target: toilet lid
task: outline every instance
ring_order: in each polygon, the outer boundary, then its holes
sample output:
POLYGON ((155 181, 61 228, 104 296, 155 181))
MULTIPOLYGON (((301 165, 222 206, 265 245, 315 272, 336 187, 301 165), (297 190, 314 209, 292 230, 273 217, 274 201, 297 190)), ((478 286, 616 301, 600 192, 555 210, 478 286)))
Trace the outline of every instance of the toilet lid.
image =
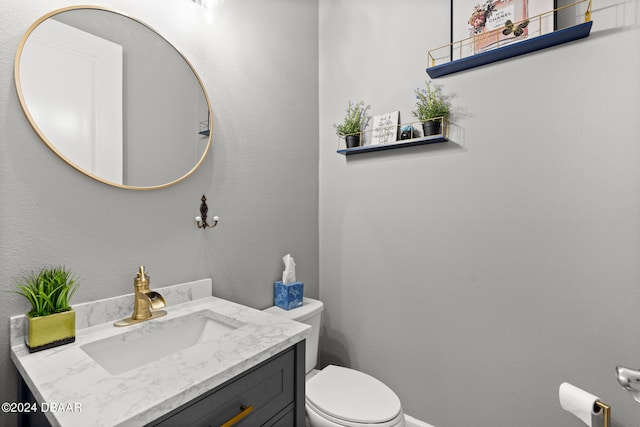
POLYGON ((396 417, 401 411, 400 400, 393 391, 379 380, 359 371, 333 365, 329 365, 306 383, 306 399, 317 409, 335 418, 347 421, 366 424, 383 423, 396 417))

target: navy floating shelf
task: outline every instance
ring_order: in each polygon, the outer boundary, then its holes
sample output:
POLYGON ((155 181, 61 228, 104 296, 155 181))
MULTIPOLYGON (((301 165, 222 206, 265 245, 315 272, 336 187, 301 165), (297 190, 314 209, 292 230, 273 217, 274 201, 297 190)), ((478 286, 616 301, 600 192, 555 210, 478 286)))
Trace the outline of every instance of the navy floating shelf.
POLYGON ((583 38, 589 36, 593 22, 589 21, 578 25, 566 28, 509 45, 497 48, 471 56, 459 59, 446 63, 427 68, 426 71, 431 78, 435 78, 488 64, 521 55, 558 45, 583 38))
POLYGON ((337 150, 337 153, 342 154, 346 156, 370 152, 381 151, 400 148, 417 146, 436 143, 446 142, 449 140, 442 134, 441 134, 431 136, 404 140, 391 144, 386 144, 370 145, 337 150))

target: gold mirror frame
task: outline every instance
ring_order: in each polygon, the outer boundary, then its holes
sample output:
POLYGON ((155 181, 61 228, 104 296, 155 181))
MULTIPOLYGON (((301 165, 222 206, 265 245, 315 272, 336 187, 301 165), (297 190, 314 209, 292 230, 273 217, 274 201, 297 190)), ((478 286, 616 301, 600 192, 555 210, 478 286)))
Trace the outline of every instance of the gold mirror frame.
POLYGON ((138 19, 114 10, 97 6, 71 6, 52 11, 44 15, 31 25, 22 38, 18 47, 14 64, 14 75, 17 94, 22 109, 31 126, 42 141, 59 157, 72 167, 83 174, 105 184, 120 188, 132 190, 153 190, 168 187, 184 180, 193 174, 204 161, 211 147, 213 131, 213 121, 211 105, 207 92, 200 77, 188 59, 170 42, 152 27, 138 19), (44 21, 58 14, 74 10, 95 10, 113 13, 129 19, 134 22, 139 24, 148 29, 171 47, 184 61, 195 77, 201 88, 208 110, 208 139, 202 155, 195 165, 182 176, 172 181, 156 185, 144 186, 138 186, 115 183, 94 174, 77 165, 60 152, 52 142, 48 139, 37 125, 28 108, 22 89, 20 78, 20 61, 26 42, 34 30, 44 21))

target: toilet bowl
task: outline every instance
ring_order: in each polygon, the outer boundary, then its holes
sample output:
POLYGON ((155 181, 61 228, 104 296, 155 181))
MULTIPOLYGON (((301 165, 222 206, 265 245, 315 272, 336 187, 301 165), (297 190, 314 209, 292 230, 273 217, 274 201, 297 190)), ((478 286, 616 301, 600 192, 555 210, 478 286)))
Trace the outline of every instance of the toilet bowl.
POLYGON ((329 365, 306 382, 306 409, 307 415, 313 427, 346 426, 360 427, 365 426, 387 427, 404 426, 404 417, 399 399, 391 389, 375 378, 362 372, 347 368, 329 365))
POLYGON ((305 351, 306 389, 305 404, 307 420, 312 427, 405 427, 405 420, 400 401, 396 394, 387 386, 376 378, 357 370, 331 365, 319 371, 314 369, 317 362, 320 322, 323 306, 322 302, 308 298, 303 298, 303 306, 290 310, 284 310, 278 307, 271 307, 263 311, 308 324, 312 327, 311 334, 307 339, 305 351))

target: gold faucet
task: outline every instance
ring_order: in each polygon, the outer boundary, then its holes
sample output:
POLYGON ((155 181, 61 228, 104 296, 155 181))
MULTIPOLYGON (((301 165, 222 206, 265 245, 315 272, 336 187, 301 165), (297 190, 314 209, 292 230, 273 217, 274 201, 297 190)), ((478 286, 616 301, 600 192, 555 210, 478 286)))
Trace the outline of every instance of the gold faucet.
POLYGON ((140 266, 137 275, 134 279, 135 294, 134 295, 134 307, 132 316, 118 321, 113 324, 116 326, 126 326, 155 318, 165 316, 167 312, 159 309, 166 307, 166 303, 163 297, 157 292, 149 290, 149 276, 146 274, 144 266, 140 266))

